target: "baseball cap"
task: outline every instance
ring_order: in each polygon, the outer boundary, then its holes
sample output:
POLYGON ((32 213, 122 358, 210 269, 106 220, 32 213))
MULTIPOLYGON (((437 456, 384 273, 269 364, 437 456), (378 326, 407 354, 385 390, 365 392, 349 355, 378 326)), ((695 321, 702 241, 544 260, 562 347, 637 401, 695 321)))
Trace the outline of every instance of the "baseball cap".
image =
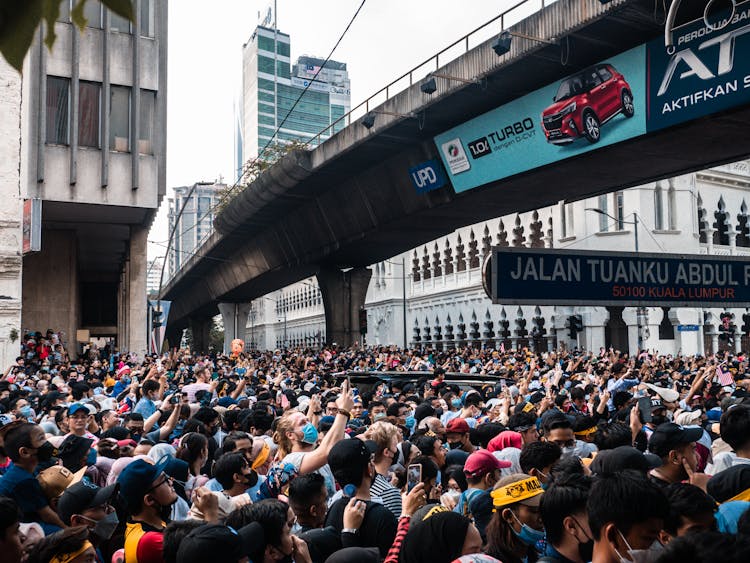
POLYGON ((512 463, 506 460, 500 460, 487 450, 481 449, 475 451, 469 455, 465 462, 463 471, 466 476, 473 479, 483 476, 495 470, 503 469, 511 467, 512 463))
POLYGON ((69 416, 73 416, 76 412, 81 411, 85 411, 87 415, 91 413, 90 412, 88 408, 85 404, 81 403, 74 403, 69 406, 68 410, 68 414, 69 416))
POLYGON ((544 491, 540 482, 536 477, 531 477, 525 474, 514 474, 502 478, 497 484, 491 494, 493 501, 493 506, 497 508, 521 502, 520 503, 534 507, 540 506, 541 496, 544 491))
POLYGON ((455 433, 460 434, 469 433, 470 429, 468 424, 465 419, 458 417, 450 420, 447 424, 445 428, 447 433, 455 433))
POLYGON ((659 395, 663 401, 668 402, 676 402, 679 398, 679 393, 672 389, 657 386, 649 383, 644 383, 646 387, 659 395))
POLYGON ((658 426, 654 431, 649 441, 649 451, 654 454, 662 458, 666 456, 670 451, 678 447, 692 442, 696 442, 702 437, 703 431, 701 427, 687 428, 674 423, 665 423, 658 426))
POLYGON ((590 464, 591 472, 600 475, 614 475, 624 470, 632 469, 645 473, 652 469, 662 466, 662 459, 653 454, 645 454, 633 447, 629 446, 621 446, 610 450, 606 450, 599 452, 590 464))
POLYGON ((80 514, 85 510, 107 504, 116 494, 119 487, 118 483, 105 487, 101 488, 91 482, 86 478, 66 488, 58 502, 57 511, 63 521, 66 525, 70 525, 70 520, 73 514, 80 514))
POLYGON ((142 459, 138 459, 127 465, 120 474, 117 481, 120 485, 120 492, 130 509, 135 510, 139 508, 143 497, 153 484, 164 471, 169 461, 169 456, 164 456, 158 463, 154 464, 149 463, 142 459))
POLYGON ((63 440, 58 449, 58 457, 63 461, 63 465, 69 468, 78 468, 81 462, 81 459, 86 457, 94 443, 93 439, 81 437, 71 434, 63 440))
POLYGON ((737 500, 750 500, 750 465, 746 464, 740 464, 728 468, 717 473, 708 480, 707 487, 708 494, 720 503, 737 500))
POLYGON ((685 426, 700 424, 702 413, 703 412, 699 409, 692 411, 679 411, 676 415, 674 420, 677 424, 685 426))
POLYGON ((346 485, 358 480, 367 465, 370 461, 372 456, 375 452, 372 446, 374 442, 369 444, 364 441, 357 438, 341 440, 334 445, 330 451, 328 457, 328 462, 331 470, 336 480, 342 488, 346 485))
POLYGON ((236 561, 246 556, 248 552, 241 533, 227 526, 216 524, 208 524, 193 530, 181 541, 176 559, 182 563, 202 563, 210 560, 231 562, 236 561))
POLYGON ((651 407, 652 411, 660 409, 665 408, 663 404, 661 399, 658 397, 652 397, 651 400, 651 407))
POLYGON ((51 500, 61 496, 66 488, 82 479, 87 468, 86 466, 74 473, 62 465, 54 465, 42 471, 38 474, 37 479, 46 497, 51 500))

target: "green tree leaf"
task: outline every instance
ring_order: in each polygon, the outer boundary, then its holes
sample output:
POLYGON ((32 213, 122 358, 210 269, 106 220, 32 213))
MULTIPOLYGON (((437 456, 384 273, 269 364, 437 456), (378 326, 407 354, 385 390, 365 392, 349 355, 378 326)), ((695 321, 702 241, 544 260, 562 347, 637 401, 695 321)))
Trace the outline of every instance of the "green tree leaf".
POLYGON ((61 0, 43 0, 43 17, 46 22, 46 30, 45 43, 50 51, 54 45, 56 38, 55 27, 55 23, 58 19, 60 15, 60 6, 61 0))
MULTIPOLYGON (((66 0, 3 0, 0 4, 0 52, 7 62, 20 73, 22 69, 24 59, 34 39, 35 32, 42 20, 46 21, 46 32, 45 43, 51 51, 56 39, 55 23, 59 17, 61 2, 66 0)), ((115 13, 134 21, 135 16, 132 0, 101 0, 102 4, 115 13)), ((86 19, 83 14, 84 7, 87 0, 77 0, 71 12, 71 20, 81 28, 85 27, 86 19)))
POLYGON ((26 1, 6 2, 0 3, 0 52, 9 64, 19 72, 21 72, 25 56, 33 40, 35 32, 42 18, 44 0, 24 0, 26 1))

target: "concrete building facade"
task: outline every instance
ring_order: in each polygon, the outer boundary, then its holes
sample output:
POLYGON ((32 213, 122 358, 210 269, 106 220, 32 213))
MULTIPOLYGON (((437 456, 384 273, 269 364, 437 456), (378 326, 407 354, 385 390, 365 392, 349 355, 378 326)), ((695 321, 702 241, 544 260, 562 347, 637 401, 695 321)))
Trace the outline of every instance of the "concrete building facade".
POLYGON ((87 27, 82 31, 69 21, 70 3, 62 2, 60 19, 55 25, 57 40, 51 52, 43 44, 44 30, 40 28, 25 61, 21 76, 0 60, 2 120, 0 135, 0 192, 6 202, 0 214, 0 293, 7 294, 0 305, 0 361, 5 365, 16 356, 17 344, 10 336, 12 330, 60 330, 65 344, 74 356, 77 350, 76 330, 88 329, 91 337, 114 338, 118 348, 142 354, 146 352, 146 245, 148 231, 166 187, 166 117, 167 3, 154 0, 134 0, 136 19, 132 23, 104 9, 98 1, 86 2, 87 27), (21 208, 25 199, 41 199, 41 251, 21 255, 21 208))
MULTIPOLYGON (((366 298, 367 331, 364 340, 370 345, 391 344, 414 346, 448 347, 465 343, 512 347, 528 344, 545 350, 559 345, 597 350, 604 345, 634 353, 639 345, 663 354, 686 354, 705 353, 722 349, 749 350, 748 337, 740 333, 744 309, 731 309, 735 331, 733 343, 721 339, 719 328, 722 309, 648 307, 640 312, 634 307, 573 307, 492 305, 482 286, 482 264, 492 245, 525 247, 634 252, 635 248, 635 223, 637 218, 639 252, 750 256, 750 162, 741 161, 608 194, 503 217, 463 227, 452 234, 371 266, 372 275, 366 298), (569 315, 582 315, 583 331, 571 340, 566 323, 569 315), (682 330, 689 326, 698 330, 682 330)), ((246 330, 246 341, 260 348, 315 345, 325 341, 325 319, 316 277, 308 279, 253 301, 246 330)))

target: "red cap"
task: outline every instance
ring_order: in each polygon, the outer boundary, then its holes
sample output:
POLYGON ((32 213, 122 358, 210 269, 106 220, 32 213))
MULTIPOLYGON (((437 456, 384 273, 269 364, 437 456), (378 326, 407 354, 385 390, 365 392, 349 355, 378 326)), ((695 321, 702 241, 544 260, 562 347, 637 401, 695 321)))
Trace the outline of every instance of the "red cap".
POLYGON ((132 447, 136 447, 137 445, 135 441, 131 439, 123 439, 125 440, 121 440, 117 441, 118 448, 119 447, 125 447, 129 446, 132 447))
POLYGON ((470 454, 466 460, 464 467, 464 474, 470 478, 474 478, 483 476, 492 471, 499 469, 503 469, 511 467, 511 462, 506 460, 500 460, 487 450, 480 449, 470 454))
POLYGON ((468 424, 465 419, 459 417, 451 419, 447 424, 446 427, 446 433, 455 433, 460 434, 469 433, 470 429, 468 424))

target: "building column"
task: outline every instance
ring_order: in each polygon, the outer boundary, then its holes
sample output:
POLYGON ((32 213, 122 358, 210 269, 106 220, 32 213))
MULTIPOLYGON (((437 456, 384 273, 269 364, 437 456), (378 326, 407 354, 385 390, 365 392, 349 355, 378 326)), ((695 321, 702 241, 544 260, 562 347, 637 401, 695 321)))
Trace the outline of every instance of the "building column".
POLYGON ((663 310, 659 307, 642 307, 641 316, 639 320, 639 307, 626 307, 623 311, 622 317, 628 328, 628 333, 629 351, 630 355, 637 355, 639 352, 639 328, 641 332, 641 347, 643 350, 652 349, 657 349, 659 340, 659 326, 663 318, 663 310))
POLYGON ((364 307, 367 290, 372 273, 370 269, 361 267, 345 271, 334 268, 322 268, 316 276, 322 295, 326 321, 326 344, 335 342, 341 346, 348 347, 359 341, 359 311, 364 307))
POLYGON ((609 311, 604 307, 588 307, 582 316, 584 331, 584 343, 583 347, 587 350, 594 352, 605 346, 605 327, 609 319, 609 311))
POLYGON ((246 329, 251 307, 251 303, 219 303, 218 307, 222 317, 224 328, 224 353, 228 355, 231 351, 231 343, 236 337, 244 341, 246 334, 246 329))
MULTIPOLYGON (((21 75, 0 57, 0 113, 3 117, 0 121, 0 193, 3 197, 3 204, 0 208, 0 295, 4 296, 0 302, 0 364, 4 369, 14 363, 19 351, 20 341, 23 335, 22 316, 22 225, 23 201, 18 187, 25 185, 21 178, 21 119, 22 82, 21 75)), ((47 326, 39 326, 38 330, 45 331, 47 326)))
POLYGON ((208 352, 210 337, 210 333, 213 323, 213 317, 193 317, 189 319, 189 325, 192 335, 192 352, 196 353, 204 353, 208 352))
POLYGON ((126 310, 127 320, 125 348, 132 353, 136 353, 139 358, 143 358, 148 352, 147 301, 147 247, 148 227, 132 227, 129 245, 129 256, 127 272, 127 279, 126 310))
POLYGON ((677 342, 677 349, 675 352, 682 355, 690 355, 703 354, 703 338, 701 312, 699 309, 689 308, 670 308, 668 315, 670 321, 675 327, 675 338, 677 342), (677 329, 681 325, 693 325, 698 327, 698 330, 692 331, 681 331, 677 329))

